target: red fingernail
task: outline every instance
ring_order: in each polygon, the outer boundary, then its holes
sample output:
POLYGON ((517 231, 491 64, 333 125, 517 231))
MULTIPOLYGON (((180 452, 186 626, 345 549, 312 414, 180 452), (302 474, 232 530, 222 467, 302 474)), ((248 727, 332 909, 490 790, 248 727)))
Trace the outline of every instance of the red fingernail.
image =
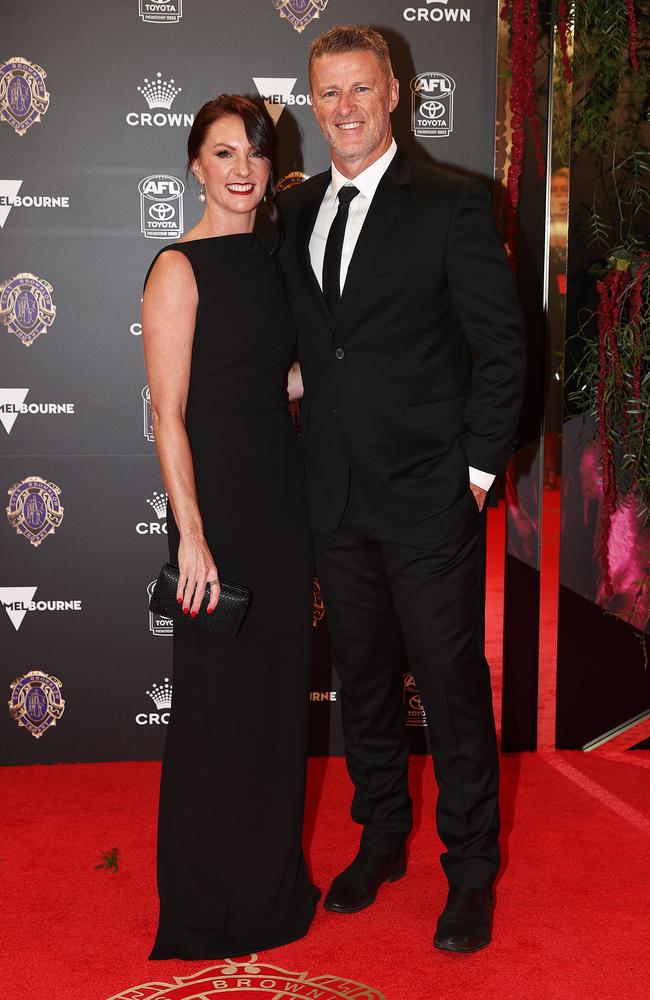
POLYGON ((197 616, 197 612, 196 611, 192 611, 191 613, 191 617, 194 618, 197 616))
POLYGON ((182 602, 182 597, 177 597, 177 603, 181 604, 182 602))
POLYGON ((210 615, 212 614, 214 609, 212 608, 208 608, 207 610, 207 614, 210 615))
POLYGON ((189 610, 189 608, 185 607, 183 607, 183 614, 187 614, 189 610))

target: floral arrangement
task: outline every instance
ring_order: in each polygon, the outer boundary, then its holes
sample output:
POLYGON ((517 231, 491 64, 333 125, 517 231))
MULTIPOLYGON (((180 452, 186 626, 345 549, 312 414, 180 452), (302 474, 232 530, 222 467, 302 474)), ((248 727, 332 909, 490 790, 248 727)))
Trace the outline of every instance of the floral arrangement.
POLYGON ((583 355, 568 381, 573 388, 569 398, 595 417, 600 450, 604 508, 599 546, 606 594, 614 594, 609 571, 609 537, 612 516, 621 503, 634 503, 640 517, 647 523, 650 519, 650 317, 650 253, 644 249, 631 253, 619 248, 617 254, 591 269, 599 276, 596 282, 598 305, 582 325, 578 335, 583 345, 583 355))
POLYGON ((539 0, 504 0, 500 13, 501 20, 510 20, 511 54, 511 77, 509 95, 509 104, 511 116, 512 143, 506 184, 510 209, 508 220, 507 242, 510 253, 511 266, 515 269, 515 222, 519 196, 519 185, 523 163, 526 139, 526 123, 528 123, 533 139, 539 175, 543 177, 545 173, 545 162, 536 105, 535 67, 539 26, 539 0))
MULTIPOLYGON (((575 79, 571 136, 573 154, 594 165, 591 204, 584 207, 582 223, 586 244, 601 255, 589 270, 595 279, 596 308, 583 314, 574 339, 579 346, 566 377, 567 399, 577 410, 591 414, 595 422, 602 480, 603 506, 598 544, 605 596, 614 597, 610 539, 615 512, 632 509, 645 525, 650 522, 650 257, 648 242, 650 199, 650 155, 648 151, 648 90, 650 82, 650 18, 637 19, 635 0, 585 0, 572 6, 575 30, 573 73, 575 79)), ((644 579, 636 581, 639 608, 647 607, 650 578, 647 572, 644 579)), ((646 613, 626 618, 643 633, 646 613)), ((649 659, 643 642, 646 667, 649 659)))
MULTIPOLYGON (((593 155, 596 177, 590 210, 585 221, 585 236, 589 246, 605 248, 602 257, 589 269, 596 279, 597 309, 584 318, 577 335, 581 342, 582 356, 567 377, 572 402, 595 416, 600 444, 603 491, 607 510, 612 514, 618 504, 634 498, 643 521, 650 520, 650 473, 648 450, 650 399, 650 255, 647 248, 648 214, 650 207, 650 158, 645 137, 648 87, 650 80, 650 33, 646 24, 641 36, 634 1, 587 0, 575 6, 576 53, 574 67, 579 97, 574 102, 572 131, 574 151, 593 155)), ((604 523, 601 551, 606 553, 607 527, 604 523)))
MULTIPOLYGON (((614 512, 632 506, 645 525, 650 522, 650 258, 647 239, 650 202, 649 104, 650 80, 650 12, 647 0, 554 0, 551 9, 561 57, 561 74, 573 90, 566 95, 566 134, 553 138, 561 161, 578 156, 593 166, 593 191, 580 219, 586 244, 600 259, 589 269, 595 279, 596 309, 585 314, 573 339, 578 343, 566 375, 567 398, 574 408, 594 417, 600 462, 604 507, 598 544, 605 592, 610 597, 615 593, 609 563, 610 533, 614 512)), ((509 240, 511 251, 528 120, 541 175, 544 164, 536 112, 534 73, 538 33, 549 29, 540 22, 539 0, 504 0, 500 17, 509 20, 512 74, 509 100, 512 119, 512 153, 507 182, 510 209, 509 240)), ((639 584, 650 589, 650 578, 639 584)))

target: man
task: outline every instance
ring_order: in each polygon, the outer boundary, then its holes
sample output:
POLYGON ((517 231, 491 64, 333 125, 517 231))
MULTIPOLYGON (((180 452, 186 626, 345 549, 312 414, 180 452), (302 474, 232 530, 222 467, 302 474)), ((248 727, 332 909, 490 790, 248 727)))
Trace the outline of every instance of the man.
POLYGON ((446 850, 441 859, 449 884, 448 900, 433 937, 436 948, 461 952, 477 951, 491 941, 492 885, 499 865, 498 766, 488 667, 481 646, 480 521, 486 492, 511 451, 524 382, 524 332, 510 273, 482 184, 416 164, 396 149, 389 119, 399 100, 385 39, 373 29, 338 25, 311 44, 309 72, 314 112, 331 152, 332 168, 280 196, 286 231, 281 257, 299 337, 298 351, 305 387, 302 424, 316 564, 328 617, 335 666, 339 675, 347 764, 355 788, 352 816, 363 828, 358 856, 333 882, 323 905, 333 912, 352 913, 371 905, 381 884, 406 874, 405 845, 412 822, 407 782, 408 757, 398 668, 401 626, 410 667, 423 702, 438 787, 437 828, 446 850))

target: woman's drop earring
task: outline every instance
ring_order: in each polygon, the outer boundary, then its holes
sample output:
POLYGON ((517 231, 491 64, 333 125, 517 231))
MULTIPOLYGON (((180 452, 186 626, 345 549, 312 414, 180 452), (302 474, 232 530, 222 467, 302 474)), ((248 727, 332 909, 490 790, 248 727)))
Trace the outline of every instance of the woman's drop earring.
POLYGON ((206 201, 205 190, 205 186, 206 185, 202 184, 200 189, 199 196, 199 200, 204 203, 206 201))

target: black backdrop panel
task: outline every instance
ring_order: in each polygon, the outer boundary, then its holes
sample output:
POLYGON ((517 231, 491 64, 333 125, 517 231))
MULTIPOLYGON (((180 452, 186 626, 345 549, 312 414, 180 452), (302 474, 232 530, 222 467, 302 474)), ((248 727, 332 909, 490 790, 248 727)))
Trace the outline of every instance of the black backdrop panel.
MULTIPOLYGON (((278 119, 281 175, 297 169, 311 175, 328 165, 327 151, 309 105, 306 67, 308 43, 337 22, 373 23, 388 35, 402 98, 394 119, 397 140, 419 159, 433 159, 489 178, 493 176, 496 0, 422 0, 414 6, 397 0, 293 0, 279 6, 271 0, 127 0, 90 4, 76 0, 24 0, 4 13, 0 72, 10 84, 0 103, 0 285, 12 306, 0 326, 0 485, 7 503, 21 503, 33 525, 61 522, 36 547, 5 518, 0 526, 0 686, 8 703, 13 681, 36 672, 21 688, 32 693, 13 712, 41 733, 37 739, 5 708, 0 715, 0 763, 14 763, 151 758, 160 756, 172 685, 169 626, 149 619, 147 589, 166 553, 162 486, 148 425, 139 320, 142 281, 155 252, 199 219, 201 208, 193 182, 186 179, 184 149, 193 114, 205 100, 225 91, 264 95, 278 119), (32 112, 31 85, 41 90, 40 120, 23 129, 32 112), (57 502, 50 510, 40 495, 49 491, 57 502), (417 76, 425 81, 416 95, 409 85, 417 76), (52 485, 29 490, 35 476, 52 485)), ((315 603, 312 752, 342 753, 337 678, 330 659, 326 614, 315 603)), ((405 663, 404 707, 415 748, 423 749, 423 721, 405 663)), ((246 731, 246 705, 236 706, 246 731)))

